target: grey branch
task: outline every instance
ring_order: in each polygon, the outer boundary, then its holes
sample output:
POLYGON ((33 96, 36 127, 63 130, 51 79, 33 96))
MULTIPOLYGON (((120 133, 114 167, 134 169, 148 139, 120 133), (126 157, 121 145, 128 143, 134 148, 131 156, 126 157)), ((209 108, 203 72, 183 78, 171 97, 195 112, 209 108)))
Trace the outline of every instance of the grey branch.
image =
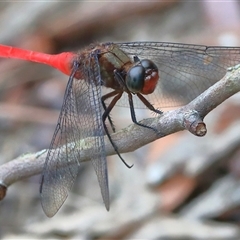
MULTIPOLYGON (((154 118, 145 119, 141 121, 142 124, 150 126, 158 131, 159 135, 148 129, 133 124, 113 134, 112 135, 112 139, 116 145, 120 153, 124 153, 133 151, 151 142, 168 135, 185 129, 197 136, 204 136, 207 132, 206 127, 203 121, 204 117, 211 111, 231 96, 240 91, 240 67, 238 64, 237 66, 230 68, 225 76, 219 81, 188 104, 180 108, 166 112, 154 118)), ((0 167, 0 200, 4 198, 7 188, 16 181, 41 173, 47 153, 47 149, 36 153, 23 155, 5 164, 0 167)), ((89 153, 94 152, 93 136, 92 138, 83 139, 79 140, 79 146, 81 150, 80 162, 89 161, 89 153)), ((107 156, 116 154, 107 137, 105 137, 106 151, 107 156)))

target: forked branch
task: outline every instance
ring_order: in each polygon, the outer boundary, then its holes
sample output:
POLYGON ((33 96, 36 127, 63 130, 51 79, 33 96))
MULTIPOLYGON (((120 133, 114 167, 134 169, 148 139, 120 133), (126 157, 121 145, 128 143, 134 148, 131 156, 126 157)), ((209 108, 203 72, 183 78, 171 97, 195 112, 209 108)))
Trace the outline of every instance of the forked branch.
MULTIPOLYGON (((203 121, 204 117, 211 111, 231 96, 240 91, 240 66, 238 65, 229 70, 225 76, 219 81, 200 95, 190 103, 178 109, 165 112, 157 117, 145 119, 141 121, 142 124, 150 126, 158 130, 159 134, 157 135, 148 129, 133 124, 113 134, 112 139, 118 148, 120 153, 124 153, 133 151, 153 141, 173 133, 186 129, 196 136, 204 136, 207 132, 206 127, 203 121)), ((6 193, 7 187, 19 180, 41 173, 48 150, 44 150, 33 154, 27 154, 19 157, 5 164, 0 167, 0 199, 3 199, 6 193)), ((94 152, 94 143, 93 138, 79 140, 78 146, 81 148, 81 153, 80 160, 81 162, 90 160, 89 153, 94 152)), ((116 154, 107 137, 105 137, 106 149, 106 156, 116 154)))

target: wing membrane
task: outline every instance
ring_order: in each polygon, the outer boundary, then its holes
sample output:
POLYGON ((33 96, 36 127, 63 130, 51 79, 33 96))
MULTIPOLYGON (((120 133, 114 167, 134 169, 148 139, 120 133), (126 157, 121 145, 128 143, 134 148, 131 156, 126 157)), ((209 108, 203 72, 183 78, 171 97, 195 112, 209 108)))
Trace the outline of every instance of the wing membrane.
MULTIPOLYGON (((154 92, 146 97, 154 106, 159 108, 179 106, 188 103, 199 95, 204 91, 222 78, 226 73, 228 67, 233 66, 240 63, 240 48, 228 47, 210 47, 199 45, 184 44, 160 42, 135 42, 131 43, 119 43, 118 47, 132 57, 136 55, 141 59, 147 58, 153 61, 158 66, 160 78, 157 87, 154 92)), ((138 100, 134 102, 135 107, 145 108, 138 100)), ((127 106, 127 102, 121 101, 120 106, 127 106)))
POLYGON ((77 114, 76 109, 73 103, 75 98, 72 87, 74 82, 73 75, 72 75, 68 83, 64 97, 64 101, 55 132, 48 152, 43 171, 40 190, 41 196, 41 201, 43 209, 47 216, 52 217, 57 212, 64 202, 68 195, 68 191, 73 185, 78 173, 78 156, 79 152, 75 148, 74 140, 76 139, 76 135, 74 129, 78 128, 77 127, 77 114))
POLYGON ((72 187, 77 177, 81 152, 79 141, 91 136, 94 140, 95 152, 91 153, 91 159, 95 170, 97 174, 98 180, 103 198, 107 209, 109 209, 109 194, 108 185, 107 166, 105 153, 104 132, 102 122, 101 89, 101 82, 100 73, 98 67, 97 59, 93 57, 90 61, 86 61, 79 70, 76 68, 69 80, 65 94, 64 101, 52 142, 49 149, 43 171, 40 190, 41 196, 42 207, 47 216, 51 217, 55 215, 66 199, 69 191, 72 187), (72 78, 77 70, 84 72, 85 80, 77 80, 72 78))

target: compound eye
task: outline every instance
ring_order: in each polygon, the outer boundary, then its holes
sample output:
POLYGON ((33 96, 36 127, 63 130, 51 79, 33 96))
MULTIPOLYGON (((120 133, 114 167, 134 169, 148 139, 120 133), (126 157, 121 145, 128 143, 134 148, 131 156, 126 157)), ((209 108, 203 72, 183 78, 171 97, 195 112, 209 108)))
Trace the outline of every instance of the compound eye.
POLYGON ((141 65, 136 65, 131 68, 130 69, 127 74, 126 79, 126 84, 129 90, 134 93, 140 92, 143 89, 145 77, 145 68, 141 65))
POLYGON ((150 60, 146 59, 144 59, 140 61, 140 63, 145 69, 146 70, 158 70, 157 66, 150 60))

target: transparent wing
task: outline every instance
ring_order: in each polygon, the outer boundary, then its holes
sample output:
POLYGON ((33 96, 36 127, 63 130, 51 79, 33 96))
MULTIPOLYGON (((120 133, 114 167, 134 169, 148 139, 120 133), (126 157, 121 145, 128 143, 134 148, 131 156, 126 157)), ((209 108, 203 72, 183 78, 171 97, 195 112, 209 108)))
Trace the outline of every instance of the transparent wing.
POLYGON ((75 151, 76 145, 74 142, 77 136, 76 135, 74 129, 77 129, 77 124, 78 118, 77 113, 74 102, 75 98, 73 88, 74 80, 72 75, 69 80, 65 93, 63 105, 60 114, 59 118, 52 141, 48 152, 43 171, 42 175, 40 191, 41 197, 41 201, 43 209, 47 216, 52 217, 57 212, 64 202, 68 195, 68 191, 73 185, 78 173, 78 162, 79 152, 75 151))
POLYGON ((88 101, 86 102, 87 108, 83 107, 83 103, 86 98, 82 98, 82 95, 77 98, 78 100, 77 104, 78 112, 86 112, 86 109, 88 109, 88 113, 90 116, 84 120, 82 119, 86 126, 89 126, 89 122, 91 122, 91 127, 92 131, 87 131, 84 127, 85 135, 88 136, 94 136, 95 146, 96 152, 91 154, 91 161, 95 170, 98 180, 101 191, 102 197, 107 210, 109 210, 109 196, 108 177, 106 155, 105 151, 104 134, 105 134, 102 119, 103 110, 101 101, 102 93, 102 88, 101 84, 102 80, 101 78, 97 54, 93 53, 91 59, 89 66, 84 68, 89 84, 85 92, 87 96, 88 101))
MULTIPOLYGON (((136 55, 141 59, 147 58, 153 61, 158 66, 160 78, 157 87, 153 93, 145 96, 154 106, 159 108, 179 106, 187 103, 194 99, 204 91, 222 78, 226 73, 228 67, 233 66, 240 63, 240 48, 226 47, 210 47, 198 45, 183 44, 159 42, 135 42, 131 43, 118 43, 119 48, 132 57, 136 55)), ((144 107, 139 101, 135 101, 135 107, 144 107)), ((120 105, 127 106, 127 102, 121 100, 120 105)))
POLYGON ((91 153, 91 159, 97 175, 105 205, 109 210, 109 196, 107 170, 107 166, 105 154, 104 135, 103 127, 101 119, 102 113, 101 103, 100 99, 101 95, 100 76, 98 66, 94 59, 93 61, 82 65, 81 69, 76 68, 69 80, 64 97, 64 102, 61 111, 56 129, 49 149, 43 171, 40 190, 42 207, 47 216, 51 217, 56 214, 66 199, 69 191, 72 187, 76 179, 78 172, 79 160, 81 153, 81 141, 88 137, 92 137, 94 146, 96 151, 91 153), (73 78, 74 74, 78 70, 84 72, 85 80, 77 80, 73 78))

